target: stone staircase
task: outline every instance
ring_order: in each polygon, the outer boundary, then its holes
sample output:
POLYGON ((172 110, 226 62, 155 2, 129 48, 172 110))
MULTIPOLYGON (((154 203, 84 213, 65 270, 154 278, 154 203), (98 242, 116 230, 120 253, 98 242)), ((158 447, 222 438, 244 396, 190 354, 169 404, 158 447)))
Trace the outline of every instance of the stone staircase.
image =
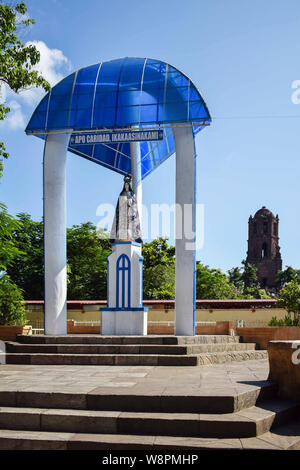
POLYGON ((195 449, 199 450, 238 449, 262 449, 267 450, 300 449, 300 434, 299 405, 292 402, 279 400, 276 395, 276 385, 265 381, 261 386, 245 393, 228 394, 223 396, 201 395, 190 389, 188 393, 178 393, 176 397, 166 395, 143 393, 98 392, 82 393, 15 391, 5 392, 0 390, 0 450, 153 450, 182 451, 195 449))
POLYGON ((238 449, 267 450, 300 449, 300 405, 292 401, 279 399, 277 395, 277 385, 267 380, 267 362, 259 359, 267 359, 266 351, 257 351, 254 344, 240 343, 237 336, 213 336, 177 337, 173 336, 119 337, 109 337, 97 335, 68 336, 19 336, 16 342, 7 342, 7 364, 0 367, 2 382, 0 386, 0 450, 162 450, 169 451, 238 449), (176 367, 188 365, 205 367, 176 367), (154 367, 162 365, 171 367, 154 367))
POLYGON ((267 359, 267 351, 257 350, 255 343, 241 343, 238 336, 218 335, 201 335, 192 337, 160 336, 136 336, 111 337, 98 335, 36 336, 25 336, 19 335, 16 342, 6 342, 6 364, 59 365, 113 365, 182 366, 193 366, 226 363, 236 361, 267 359))

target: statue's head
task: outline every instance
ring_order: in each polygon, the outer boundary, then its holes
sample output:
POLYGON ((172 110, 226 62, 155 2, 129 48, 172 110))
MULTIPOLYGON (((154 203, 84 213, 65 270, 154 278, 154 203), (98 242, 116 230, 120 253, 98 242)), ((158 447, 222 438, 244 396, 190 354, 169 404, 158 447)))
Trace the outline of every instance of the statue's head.
POLYGON ((130 190, 131 177, 130 175, 126 175, 124 178, 124 187, 127 192, 130 190))

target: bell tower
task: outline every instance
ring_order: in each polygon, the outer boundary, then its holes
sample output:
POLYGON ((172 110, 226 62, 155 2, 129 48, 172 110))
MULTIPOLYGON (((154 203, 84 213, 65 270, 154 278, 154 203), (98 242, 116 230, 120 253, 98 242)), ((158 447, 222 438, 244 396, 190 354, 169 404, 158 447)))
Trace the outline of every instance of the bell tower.
POLYGON ((254 217, 250 216, 249 221, 248 249, 246 262, 257 266, 258 270, 257 274, 259 282, 262 287, 268 287, 272 288, 277 286, 276 279, 277 271, 282 269, 282 261, 279 244, 279 219, 278 215, 274 216, 272 212, 264 206, 259 210, 257 211, 254 217))

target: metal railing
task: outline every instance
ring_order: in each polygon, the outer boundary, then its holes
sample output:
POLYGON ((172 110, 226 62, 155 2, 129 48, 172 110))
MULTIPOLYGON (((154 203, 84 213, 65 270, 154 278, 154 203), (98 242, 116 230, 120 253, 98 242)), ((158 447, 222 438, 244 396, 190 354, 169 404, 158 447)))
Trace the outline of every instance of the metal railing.
POLYGON ((71 320, 68 321, 72 321, 74 324, 74 326, 80 325, 81 326, 99 326, 100 324, 100 320, 83 321, 71 320))
POLYGON ((249 328, 266 327, 268 326, 269 320, 236 320, 235 323, 235 327, 238 328, 249 328))
MULTIPOLYGON (((148 321, 148 324, 166 324, 169 326, 176 324, 174 320, 165 321, 162 321, 150 320, 152 321, 148 321)), ((216 321, 196 321, 196 325, 208 326, 212 326, 216 325, 216 321)))
POLYGON ((44 328, 32 328, 32 334, 35 335, 43 335, 44 333, 44 328))

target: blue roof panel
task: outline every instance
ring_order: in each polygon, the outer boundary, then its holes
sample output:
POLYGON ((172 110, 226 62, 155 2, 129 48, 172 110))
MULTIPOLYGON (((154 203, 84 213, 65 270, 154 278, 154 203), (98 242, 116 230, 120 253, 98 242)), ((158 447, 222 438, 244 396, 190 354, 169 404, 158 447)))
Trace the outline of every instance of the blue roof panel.
MULTIPOLYGON (((195 133, 199 132, 203 127, 210 124, 211 118, 207 107, 201 95, 189 78, 173 66, 158 60, 142 58, 122 58, 85 67, 63 79, 44 97, 34 112, 25 131, 43 138, 48 133, 68 129, 75 132, 87 130, 108 130, 127 128, 134 126, 140 128, 161 126, 164 130, 165 140, 156 142, 140 142, 142 165, 142 178, 146 176, 175 151, 175 145, 171 126, 177 124, 183 125, 191 124, 195 133)), ((98 144, 85 146, 70 144, 68 150, 122 174, 131 173, 130 144, 98 144)))

